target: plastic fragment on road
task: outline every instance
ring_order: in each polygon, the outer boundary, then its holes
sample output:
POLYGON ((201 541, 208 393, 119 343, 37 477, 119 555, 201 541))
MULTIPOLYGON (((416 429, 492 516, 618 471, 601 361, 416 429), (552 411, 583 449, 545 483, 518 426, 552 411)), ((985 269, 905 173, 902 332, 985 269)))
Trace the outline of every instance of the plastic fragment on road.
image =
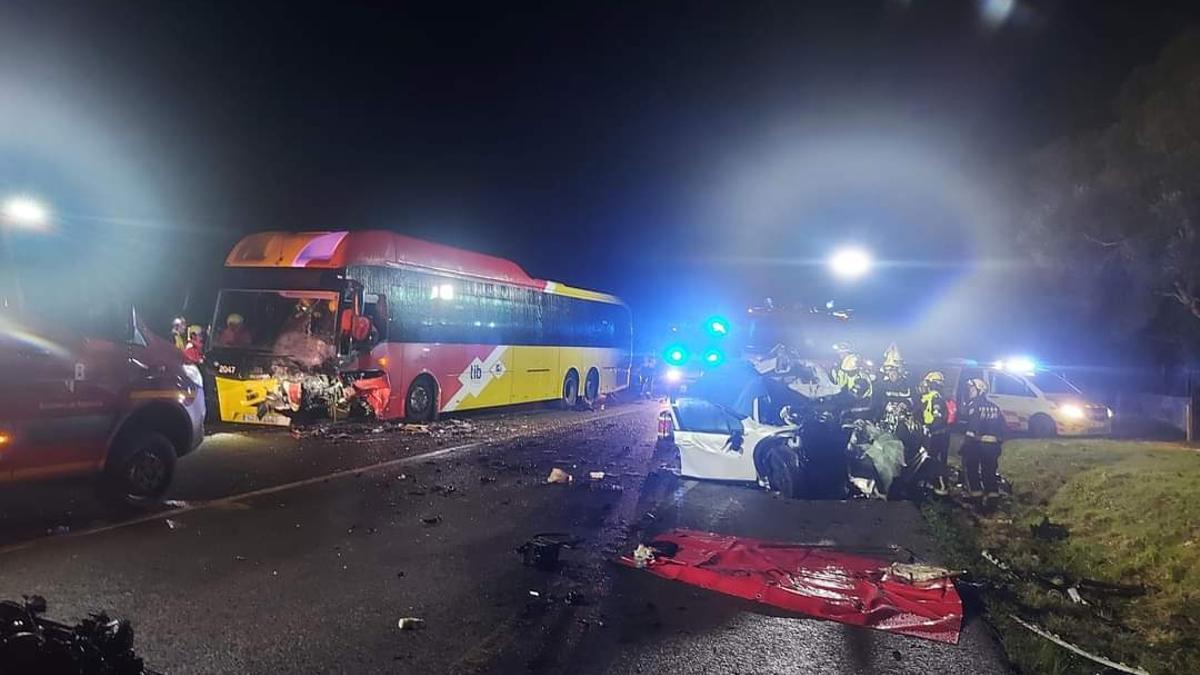
POLYGON ((401 630, 419 630, 425 627, 425 622, 423 619, 415 617, 403 617, 398 620, 398 628, 401 630))
POLYGON ((551 470, 551 471, 546 480, 547 483, 552 484, 570 484, 573 480, 572 476, 560 468, 556 467, 551 470))
POLYGON ((630 567, 641 568, 658 576, 813 617, 957 645, 962 622, 963 607, 949 571, 933 575, 931 567, 920 572, 904 568, 908 577, 918 576, 923 580, 911 582, 888 561, 840 552, 830 549, 680 529, 660 535, 618 561, 630 567))
POLYGON ((1013 620, 1021 626, 1043 638, 1056 644, 1080 656, 1109 668, 1133 675, 1149 675, 1148 671, 1140 668, 1113 661, 1106 658, 1089 652, 1036 625, 1025 621, 1015 615, 1009 615, 1013 620))
POLYGON ((606 474, 602 471, 590 471, 589 474, 589 478, 593 480, 603 480, 606 474))

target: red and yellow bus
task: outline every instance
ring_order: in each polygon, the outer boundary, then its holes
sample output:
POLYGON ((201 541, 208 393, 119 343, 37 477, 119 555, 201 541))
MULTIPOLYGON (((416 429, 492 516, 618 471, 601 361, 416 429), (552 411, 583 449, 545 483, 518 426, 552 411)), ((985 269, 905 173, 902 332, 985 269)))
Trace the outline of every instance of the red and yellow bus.
POLYGON ((631 354, 631 321, 628 307, 614 296, 533 278, 514 262, 384 231, 266 232, 245 237, 230 251, 213 321, 207 361, 214 377, 221 421, 287 425, 299 416, 368 414, 379 419, 430 420, 439 413, 529 402, 558 400, 569 406, 596 401, 600 396, 628 386, 631 354))

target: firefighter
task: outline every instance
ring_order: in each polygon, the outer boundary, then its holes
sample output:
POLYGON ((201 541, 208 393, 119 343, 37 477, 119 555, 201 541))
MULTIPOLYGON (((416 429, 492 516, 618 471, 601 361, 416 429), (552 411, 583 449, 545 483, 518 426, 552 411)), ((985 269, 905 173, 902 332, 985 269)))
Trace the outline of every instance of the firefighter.
POLYGON ((985 506, 990 498, 999 497, 998 462, 1002 447, 1002 435, 1005 429, 1005 422, 1000 409, 987 398, 987 386, 985 381, 979 378, 971 378, 967 384, 967 400, 962 411, 962 416, 966 424, 965 438, 961 451, 965 486, 970 496, 976 498, 982 497, 985 506))
POLYGON ((217 337, 217 343, 224 346, 248 346, 251 340, 250 335, 244 325, 243 317, 239 314, 235 313, 231 313, 226 318, 226 324, 217 337))
POLYGON ((183 350, 185 362, 192 364, 198 364, 203 361, 204 339, 203 330, 201 326, 197 325, 188 326, 187 333, 187 341, 183 350))
POLYGON ((864 409, 872 399, 872 383, 865 371, 861 368, 859 354, 849 353, 843 357, 838 367, 834 368, 831 375, 834 384, 841 387, 852 395, 864 409))
POLYGON ((922 391, 920 401, 921 420, 924 430, 927 450, 937 463, 939 473, 934 491, 939 494, 945 494, 947 490, 946 481, 946 473, 948 466, 949 434, 949 407, 942 391, 945 385, 945 375, 939 371, 931 371, 922 379, 922 391))
POLYGON ((187 341, 186 320, 183 316, 178 316, 173 319, 171 331, 175 347, 182 352, 185 349, 187 341))
POLYGON ((914 401, 913 391, 904 368, 904 362, 895 343, 892 343, 885 352, 879 380, 875 388, 876 401, 875 406, 876 419, 893 427, 911 420, 914 401))

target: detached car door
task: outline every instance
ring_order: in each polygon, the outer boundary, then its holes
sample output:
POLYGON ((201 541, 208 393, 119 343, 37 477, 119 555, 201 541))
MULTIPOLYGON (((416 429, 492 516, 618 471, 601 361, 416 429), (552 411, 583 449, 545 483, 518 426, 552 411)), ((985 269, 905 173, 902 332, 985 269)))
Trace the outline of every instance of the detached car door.
POLYGON ((739 481, 756 481, 758 477, 754 464, 751 449, 745 448, 742 419, 727 409, 705 400, 687 397, 676 399, 671 406, 671 413, 673 418, 675 443, 679 450, 682 475, 690 478, 739 481))

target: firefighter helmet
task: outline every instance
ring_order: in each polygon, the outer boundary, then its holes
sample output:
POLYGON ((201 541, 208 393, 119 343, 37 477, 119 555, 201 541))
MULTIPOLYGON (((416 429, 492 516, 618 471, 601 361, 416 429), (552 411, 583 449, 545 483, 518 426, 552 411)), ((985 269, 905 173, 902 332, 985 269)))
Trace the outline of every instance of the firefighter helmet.
POLYGON ((980 378, 970 378, 967 383, 969 387, 974 388, 979 395, 983 395, 987 393, 988 389, 986 382, 980 378))
POLYGON ((926 374, 923 379, 923 383, 928 387, 938 386, 939 387, 945 385, 945 377, 943 373, 935 370, 926 374))
POLYGON ((243 318, 240 314, 232 313, 227 316, 226 321, 226 325, 241 325, 243 322, 243 318))
POLYGON ((903 365, 903 359, 895 342, 892 342, 885 351, 881 367, 885 369, 890 368, 900 369, 903 365))
POLYGON ((844 355, 840 365, 840 369, 846 372, 853 372, 859 370, 859 355, 852 353, 844 355))

